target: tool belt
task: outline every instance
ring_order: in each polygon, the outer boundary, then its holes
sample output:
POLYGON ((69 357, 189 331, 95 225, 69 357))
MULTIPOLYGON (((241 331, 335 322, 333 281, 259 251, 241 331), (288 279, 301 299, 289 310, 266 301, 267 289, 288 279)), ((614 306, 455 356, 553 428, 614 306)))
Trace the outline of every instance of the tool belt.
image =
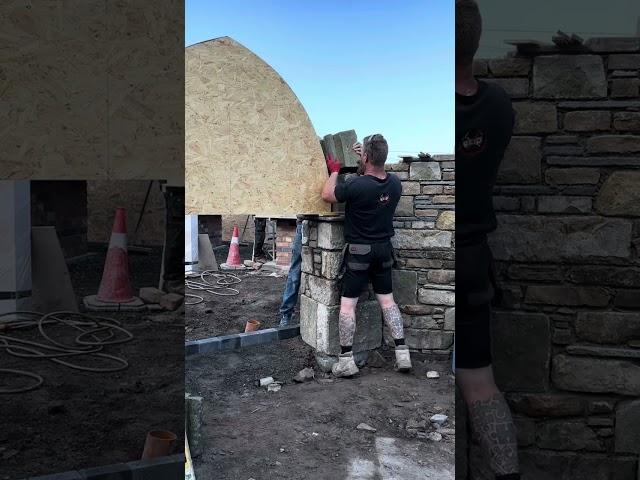
MULTIPOLYGON (((364 271, 369 269, 371 265, 371 261, 362 261, 362 259, 354 258, 348 254, 355 255, 367 255, 372 252, 373 244, 364 244, 346 243, 342 251, 342 260, 338 279, 341 280, 348 267, 352 271, 364 271)), ((382 262, 382 268, 385 269, 395 267, 397 262, 393 248, 391 246, 391 259, 382 262)))

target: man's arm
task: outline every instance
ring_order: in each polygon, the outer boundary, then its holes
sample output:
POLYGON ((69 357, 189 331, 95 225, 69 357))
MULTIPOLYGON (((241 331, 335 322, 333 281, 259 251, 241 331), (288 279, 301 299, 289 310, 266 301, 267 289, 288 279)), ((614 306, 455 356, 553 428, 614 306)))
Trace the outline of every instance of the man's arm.
POLYGON ((332 156, 328 155, 326 159, 327 167, 330 173, 329 177, 324 183, 321 195, 322 199, 326 202, 331 203, 337 203, 338 201, 335 195, 335 190, 337 182, 338 175, 341 165, 339 160, 333 160, 332 156))
POLYGON ((337 203, 338 201, 335 196, 335 188, 337 183, 338 173, 334 171, 330 175, 325 182, 323 187, 321 196, 324 201, 330 203, 337 203))

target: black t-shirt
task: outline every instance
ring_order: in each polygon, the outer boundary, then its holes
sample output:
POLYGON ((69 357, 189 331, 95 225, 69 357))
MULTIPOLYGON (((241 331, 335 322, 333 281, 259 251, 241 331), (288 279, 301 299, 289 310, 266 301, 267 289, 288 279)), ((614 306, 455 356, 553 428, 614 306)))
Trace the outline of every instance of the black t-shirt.
POLYGON ((510 98, 503 89, 494 84, 479 81, 477 93, 471 96, 456 95, 456 129, 455 138, 456 160, 456 245, 472 244, 483 240, 488 233, 496 229, 496 219, 493 206, 492 192, 496 179, 497 172, 512 135, 514 120, 514 115, 510 98))
POLYGON ((393 217, 402 192, 402 186, 398 177, 393 174, 387 173, 385 180, 369 175, 363 175, 349 178, 345 182, 337 184, 335 188, 335 196, 338 201, 345 202, 345 242, 350 243, 372 244, 388 240, 394 235, 393 222, 393 217))

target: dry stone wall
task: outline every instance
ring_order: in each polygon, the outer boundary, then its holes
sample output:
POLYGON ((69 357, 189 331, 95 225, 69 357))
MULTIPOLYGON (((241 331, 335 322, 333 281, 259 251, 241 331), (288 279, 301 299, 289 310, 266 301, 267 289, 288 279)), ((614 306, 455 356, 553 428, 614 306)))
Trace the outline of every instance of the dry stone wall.
MULTIPOLYGON (((455 180, 453 156, 405 157, 402 162, 388 165, 387 169, 399 177, 403 185, 403 194, 394 219, 395 235, 392 241, 398 264, 394 270, 394 295, 403 315, 407 343, 412 350, 448 355, 452 349, 454 332, 454 276, 455 180)), ((302 338, 321 355, 334 356, 339 353, 338 320, 340 297, 339 275, 344 244, 343 217, 309 217, 303 224, 302 270, 300 307, 302 338)), ((371 288, 360 297, 357 313, 357 327, 354 342, 354 352, 365 352, 380 346, 384 338, 381 312, 371 288)))
POLYGON ((503 294, 493 322, 495 369, 498 382, 505 391, 517 421, 522 469, 528 479, 637 479, 640 447, 640 259, 640 39, 592 39, 586 44, 593 49, 573 54, 560 51, 476 62, 477 76, 500 85, 511 95, 516 116, 514 135, 503 162, 494 199, 499 226, 491 241, 503 294))

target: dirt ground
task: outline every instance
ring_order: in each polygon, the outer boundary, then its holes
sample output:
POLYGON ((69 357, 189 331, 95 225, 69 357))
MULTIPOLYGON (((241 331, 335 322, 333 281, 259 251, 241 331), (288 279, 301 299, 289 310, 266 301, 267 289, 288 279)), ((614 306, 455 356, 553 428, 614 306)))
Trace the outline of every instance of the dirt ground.
MULTIPOLYGON (((196 305, 186 306, 186 340, 193 340, 243 332, 247 320, 255 319, 261 322, 260 328, 268 328, 277 326, 279 322, 279 309, 286 282, 286 275, 270 276, 268 272, 256 271, 245 271, 238 273, 233 273, 241 279, 241 283, 232 286, 241 292, 235 296, 219 296, 204 292, 186 290, 190 293, 197 294, 203 297, 205 301, 196 305)), ((226 259, 228 247, 220 247, 214 251, 219 264, 226 259)), ((252 245, 241 247, 241 256, 243 260, 251 258, 252 245)), ((298 306, 293 318, 297 323, 298 313, 298 306)))
MULTIPOLYGON (((395 480, 454 479, 455 418, 453 393, 454 383, 449 363, 417 354, 413 356, 414 372, 404 375, 393 371, 393 351, 381 348, 383 358, 376 369, 368 365, 353 379, 335 379, 316 370, 316 380, 298 385, 291 380, 304 367, 315 367, 314 351, 298 338, 238 351, 188 357, 186 363, 186 392, 204 397, 202 453, 194 459, 196 477, 235 480, 263 479, 346 480, 395 480), (449 415, 440 440, 433 440, 427 436, 436 430, 428 420, 435 413, 449 415), (279 392, 269 392, 255 385, 257 380, 270 375, 284 384, 279 392), (440 379, 426 379, 427 369, 440 372, 440 379), (356 429, 361 422, 377 429, 373 432, 356 429)), ((265 317, 276 318, 269 308, 276 312, 282 290, 274 287, 274 277, 255 277, 239 297, 221 297, 207 307, 211 309, 210 318, 222 309, 225 323, 238 329, 248 317, 262 310, 265 317), (256 301, 263 302, 261 306, 253 307, 256 301)), ((203 325, 204 313, 193 320, 187 312, 186 327, 194 327, 187 335, 193 338, 203 338, 216 327, 203 325)))
MULTIPOLYGON (((0 479, 14 479, 136 460, 140 458, 147 432, 156 429, 171 430, 178 435, 177 452, 182 444, 184 400, 183 366, 184 359, 183 316, 174 314, 145 313, 104 315, 121 321, 135 337, 131 342, 107 347, 105 352, 125 358, 130 364, 127 370, 111 373, 92 373, 75 370, 44 360, 35 360, 12 357, 0 348, 0 363, 3 367, 30 370, 44 377, 44 384, 39 389, 26 393, 0 396, 0 403, 3 414, 0 420, 0 479)), ((86 294, 95 294, 101 278, 105 251, 73 261, 69 266, 74 288, 79 300, 86 294)), ((157 286, 161 254, 156 248, 150 255, 129 255, 132 284, 135 290, 142 286, 157 286)), ((5 377, 3 386, 17 386, 18 379, 5 377)), ((35 332, 19 333, 20 338, 40 339, 35 332)), ((66 337, 66 342, 76 336, 77 332, 66 337)))

